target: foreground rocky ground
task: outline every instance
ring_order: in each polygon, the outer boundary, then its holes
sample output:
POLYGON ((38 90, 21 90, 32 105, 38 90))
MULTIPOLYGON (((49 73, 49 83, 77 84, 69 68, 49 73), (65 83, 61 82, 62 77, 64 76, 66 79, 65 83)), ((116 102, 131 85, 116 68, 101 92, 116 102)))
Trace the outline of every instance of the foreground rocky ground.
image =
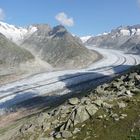
POLYGON ((138 67, 134 68, 127 73, 114 79, 111 83, 104 84, 89 92, 83 97, 77 97, 71 98, 63 104, 58 107, 51 110, 36 114, 36 115, 25 118, 16 122, 9 127, 0 130, 0 134, 1 139, 22 140, 51 140, 58 139, 63 140, 61 139, 76 140, 103 140, 101 139, 108 140, 139 140, 140 138, 140 77, 140 66, 136 66, 138 67))

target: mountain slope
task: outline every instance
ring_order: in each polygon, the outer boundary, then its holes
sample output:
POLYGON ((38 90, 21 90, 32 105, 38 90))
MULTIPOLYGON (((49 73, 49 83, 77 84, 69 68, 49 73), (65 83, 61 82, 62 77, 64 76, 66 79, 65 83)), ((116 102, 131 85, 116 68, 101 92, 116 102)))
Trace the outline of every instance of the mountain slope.
POLYGON ((140 36, 134 36, 132 37, 126 41, 123 45, 120 46, 120 48, 130 53, 140 53, 140 36))
POLYGON ((88 65, 97 59, 97 54, 93 52, 90 51, 84 47, 82 43, 78 42, 80 41, 74 37, 62 26, 57 26, 53 28, 52 28, 48 25, 33 25, 37 27, 37 31, 31 35, 31 36, 24 40, 23 44, 21 45, 25 48, 30 50, 34 55, 38 55, 41 59, 46 61, 52 65, 54 67, 63 68, 61 67, 69 68, 73 68, 77 67, 79 68, 88 65))
POLYGON ((7 39, 4 35, 0 34, 0 67, 2 67, 2 65, 10 67, 11 66, 15 66, 19 65, 19 64, 27 61, 34 58, 32 54, 26 50, 22 48, 21 48, 14 43, 7 39))

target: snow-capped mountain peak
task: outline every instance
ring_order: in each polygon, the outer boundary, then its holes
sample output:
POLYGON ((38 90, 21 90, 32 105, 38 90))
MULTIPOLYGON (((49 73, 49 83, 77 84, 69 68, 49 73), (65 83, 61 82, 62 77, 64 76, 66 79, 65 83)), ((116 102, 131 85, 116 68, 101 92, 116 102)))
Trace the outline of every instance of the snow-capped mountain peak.
POLYGON ((82 41, 84 43, 93 36, 82 36, 84 37, 80 37, 80 38, 82 41))
POLYGON ((140 25, 135 25, 133 26, 126 26, 122 27, 122 26, 117 28, 116 30, 119 35, 123 36, 127 36, 140 35, 140 25))
POLYGON ((18 27, 17 27, 13 25, 8 24, 3 22, 0 22, 0 33, 1 33, 7 37, 9 39, 17 44, 19 44, 21 41, 22 39, 23 41, 24 37, 28 36, 35 32, 37 29, 37 27, 33 26, 29 26, 28 28, 18 27))

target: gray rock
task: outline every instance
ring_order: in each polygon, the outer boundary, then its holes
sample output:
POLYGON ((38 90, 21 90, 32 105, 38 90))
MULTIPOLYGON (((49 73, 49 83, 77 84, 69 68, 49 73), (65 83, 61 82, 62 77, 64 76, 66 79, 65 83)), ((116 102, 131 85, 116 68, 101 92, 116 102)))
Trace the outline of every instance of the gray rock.
POLYGON ((54 138, 52 137, 45 137, 47 138, 44 137, 42 138, 37 139, 40 140, 54 140, 54 138))
POLYGON ((55 125, 53 126, 58 125, 59 125, 59 121, 55 119, 52 123, 51 121, 51 125, 55 125))
POLYGON ((98 86, 96 90, 97 93, 100 94, 104 93, 104 89, 100 86, 98 86))
POLYGON ((23 124, 25 125, 21 126, 20 131, 21 132, 23 133, 31 128, 33 128, 33 124, 31 123, 26 123, 28 124, 23 124))
POLYGON ((86 100, 85 103, 86 105, 90 105, 91 103, 91 101, 90 100, 86 100))
POLYGON ((49 129, 50 129, 51 123, 49 122, 44 122, 43 125, 43 130, 46 131, 49 129))
POLYGON ((128 86, 129 84, 129 89, 130 89, 135 85, 134 81, 129 81, 128 86))
POLYGON ((119 121, 119 115, 117 114, 112 114, 112 118, 116 121, 119 121))
POLYGON ((80 102, 78 98, 72 98, 68 100, 68 103, 72 105, 76 105, 80 102))
POLYGON ((121 86, 119 90, 116 94, 118 95, 116 96, 125 96, 126 94, 125 95, 126 89, 124 86, 121 86))
POLYGON ((136 75, 135 78, 137 81, 140 81, 140 75, 136 75))
POLYGON ((90 104, 86 106, 86 108, 87 112, 91 115, 89 116, 92 116, 97 112, 98 108, 93 104, 90 104))
POLYGON ((120 82, 113 82, 112 85, 113 87, 119 89, 121 84, 120 82))
POLYGON ((96 100, 97 97, 93 94, 95 93, 90 92, 92 93, 87 96, 92 100, 96 100))
POLYGON ((133 79, 136 77, 137 77, 138 74, 136 73, 131 73, 128 78, 130 79, 128 80, 133 79))
POLYGON ((86 97, 84 97, 81 99, 81 103, 84 104, 90 104, 91 102, 90 98, 86 97))
POLYGON ((123 75, 123 77, 122 75, 120 79, 123 80, 127 77, 123 75))
POLYGON ((117 103, 120 109, 121 108, 125 108, 126 106, 127 105, 123 102, 119 102, 117 103))
POLYGON ((135 94, 140 93, 140 89, 139 89, 135 87, 135 88, 130 90, 130 92, 131 92, 135 94))
POLYGON ((126 90, 125 94, 131 97, 133 96, 133 92, 132 94, 130 90, 126 90))
POLYGON ((77 113, 75 117, 74 123, 75 125, 79 123, 81 123, 87 120, 88 118, 89 120, 89 116, 90 117, 85 108, 85 106, 81 106, 77 108, 77 113))
POLYGON ((114 118, 118 118, 119 117, 118 114, 112 114, 113 119, 114 118))
POLYGON ((71 119, 69 119, 66 124, 65 129, 66 130, 67 130, 71 127, 73 123, 72 123, 71 119))
POLYGON ((75 134, 81 131, 80 130, 79 128, 75 128, 73 132, 73 134, 75 134))
POLYGON ((63 138, 67 138, 72 137, 72 133, 69 131, 63 131, 61 134, 63 138))
POLYGON ((59 131, 55 136, 56 139, 60 139, 61 137, 61 135, 59 131))
POLYGON ((105 109, 106 108, 110 109, 114 106, 111 104, 109 104, 105 102, 103 102, 102 105, 105 109))
POLYGON ((96 118, 100 119, 103 119, 103 116, 101 115, 96 118))
POLYGON ((114 118, 115 121, 119 121, 121 119, 117 118, 114 118))
POLYGON ((127 117, 127 114, 121 114, 121 116, 126 117, 127 117))
POLYGON ((93 101, 93 103, 100 107, 102 106, 103 102, 104 101, 100 99, 96 99, 98 100, 93 101))
POLYGON ((66 106, 62 106, 61 109, 61 114, 67 114, 71 112, 71 109, 69 105, 64 105, 66 106))

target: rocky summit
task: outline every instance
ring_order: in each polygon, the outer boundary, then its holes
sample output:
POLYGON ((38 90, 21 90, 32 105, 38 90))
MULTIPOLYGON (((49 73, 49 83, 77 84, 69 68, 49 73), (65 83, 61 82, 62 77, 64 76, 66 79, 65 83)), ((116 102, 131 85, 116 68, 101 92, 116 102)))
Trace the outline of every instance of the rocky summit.
POLYGON ((98 86, 97 88, 86 93, 84 97, 78 96, 80 97, 73 97, 71 98, 63 104, 49 111, 45 111, 37 114, 28 118, 21 120, 15 124, 13 124, 9 127, 8 127, 6 133, 4 128, 0 130, 3 134, 8 133, 8 135, 1 136, 2 140, 8 140, 10 137, 10 140, 28 139, 33 140, 45 140, 43 139, 50 140, 58 139, 77 140, 87 140, 85 139, 94 140, 92 139, 99 140, 103 138, 106 140, 110 140, 115 139, 113 140, 124 139, 131 139, 139 138, 140 130, 140 124, 139 126, 140 118, 140 109, 139 111, 140 103, 140 66, 136 67, 131 69, 126 73, 116 78, 111 82, 98 86))

